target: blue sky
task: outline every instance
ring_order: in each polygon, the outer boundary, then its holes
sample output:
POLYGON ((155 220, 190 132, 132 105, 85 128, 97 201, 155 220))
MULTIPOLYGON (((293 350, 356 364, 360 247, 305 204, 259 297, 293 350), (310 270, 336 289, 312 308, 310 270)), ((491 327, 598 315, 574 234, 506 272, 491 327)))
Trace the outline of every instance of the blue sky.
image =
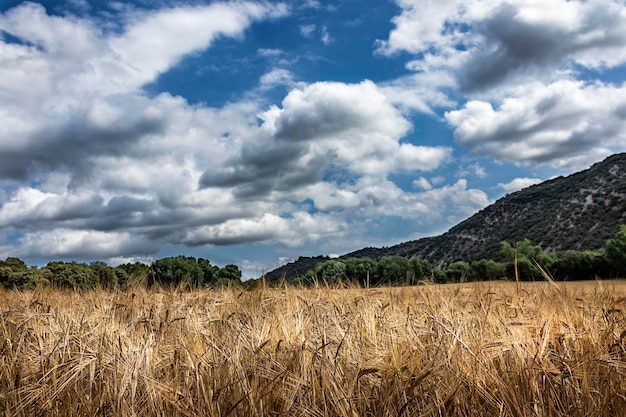
POLYGON ((16 256, 38 266, 52 260, 105 261, 111 264, 183 254, 207 258, 217 265, 236 263, 247 277, 255 277, 301 255, 342 254, 367 246, 384 246, 441 233, 506 194, 532 184, 583 169, 611 154, 626 151, 626 3, 622 1, 453 0, 442 2, 418 0, 257 2, 253 1, 57 1, 27 2, 3 0, 0 9, 0 258, 16 256))

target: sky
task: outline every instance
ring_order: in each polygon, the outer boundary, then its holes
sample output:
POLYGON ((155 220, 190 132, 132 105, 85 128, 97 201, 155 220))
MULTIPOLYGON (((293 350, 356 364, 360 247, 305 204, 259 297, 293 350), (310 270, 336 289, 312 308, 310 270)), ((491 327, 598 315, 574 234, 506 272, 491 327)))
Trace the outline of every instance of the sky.
POLYGON ((74 0, 30 2, 0 0, 0 259, 17 256, 31 265, 45 265, 49 260, 104 261, 112 265, 182 255, 207 258, 216 265, 236 264, 247 278, 256 277, 300 256, 337 255, 370 246, 382 247, 441 233, 507 194, 550 178, 582 170, 614 153, 626 151, 626 0, 444 0, 287 0, 283 2, 175 0, 97 1, 74 0))

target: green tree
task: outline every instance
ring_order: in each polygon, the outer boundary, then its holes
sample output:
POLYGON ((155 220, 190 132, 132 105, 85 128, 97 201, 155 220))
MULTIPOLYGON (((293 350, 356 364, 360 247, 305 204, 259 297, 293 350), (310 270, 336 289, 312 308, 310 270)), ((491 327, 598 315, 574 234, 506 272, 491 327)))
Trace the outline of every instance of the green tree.
POLYGON ((555 259, 554 255, 544 253, 540 246, 533 245, 529 239, 525 239, 517 242, 514 247, 507 242, 501 242, 501 248, 502 252, 508 263, 506 267, 508 276, 515 277, 515 268, 516 269, 520 280, 530 280, 543 279, 543 275, 537 266, 539 266, 546 271, 550 271, 555 259))
POLYGON ((470 273, 472 280, 476 281, 481 280, 493 280, 503 278, 506 274, 506 266, 503 264, 493 260, 481 259, 480 260, 471 262, 470 267, 470 273))
POLYGON ((237 265, 230 264, 221 268, 217 271, 215 285, 222 287, 238 283, 241 283, 242 274, 237 265))
POLYGON ((21 259, 14 257, 7 257, 5 261, 3 262, 0 261, 0 266, 5 266, 10 268, 14 271, 23 270, 27 270, 28 266, 21 259))
POLYGON ((315 267, 315 277, 319 280, 324 282, 330 284, 336 283, 346 279, 346 264, 342 261, 338 259, 330 259, 330 260, 320 263, 315 267))
POLYGON ((372 282, 376 282, 377 278, 376 274, 377 272, 377 263, 369 258, 350 258, 343 261, 345 268, 345 274, 348 279, 357 281, 361 285, 365 286, 372 282))
POLYGON ((121 271, 130 279, 147 276, 149 274, 150 270, 149 266, 140 262, 136 262, 131 264, 132 263, 121 264, 116 267, 115 266, 116 270, 121 271))
POLYGON ((50 281, 50 275, 48 271, 40 269, 36 267, 29 268, 23 261, 18 258, 13 257, 9 257, 4 261, 0 261, 0 283, 7 288, 24 289, 31 289, 40 284, 48 285, 50 281))
POLYGON ((612 267, 618 270, 618 273, 626 273, 626 225, 621 225, 620 230, 616 233, 614 238, 610 239, 606 242, 605 249, 606 257, 612 267))
POLYGON ((467 262, 463 261, 457 261, 450 264, 446 270, 445 273, 449 282, 462 282, 468 279, 470 274, 470 266, 467 262))
POLYGON ((558 252, 554 254, 554 262, 552 266, 552 271, 557 279, 570 280, 579 280, 592 279, 595 277, 605 277, 610 275, 610 265, 607 260, 602 251, 580 251, 570 250, 563 252, 558 252))
POLYGON ((414 278, 414 272, 409 260, 402 256, 384 256, 378 263, 378 283, 390 284, 412 282, 414 278))
POLYGON ((127 281, 129 277, 127 273, 122 269, 112 267, 101 261, 93 261, 89 266, 98 277, 98 281, 99 281, 101 285, 111 288, 115 287, 119 285, 123 285, 127 281))
POLYGON ((96 287, 100 283, 98 275, 87 265, 83 263, 69 262, 49 262, 43 269, 49 271, 50 282, 60 287, 79 289, 87 289, 96 287))
POLYGON ((204 284, 204 272, 202 268, 198 263, 197 258, 179 255, 181 256, 163 258, 156 261, 152 264, 152 270, 154 274, 153 279, 163 285, 171 285, 176 286, 184 282, 188 283, 192 288, 204 284))
POLYGON ((437 283, 445 283, 447 280, 445 273, 438 268, 433 267, 429 262, 415 258, 410 260, 410 265, 413 271, 413 283, 416 283, 422 280, 431 280, 437 283))
MULTIPOLYGON (((205 285, 211 284, 217 281, 220 268, 216 265, 212 265, 209 260, 203 258, 199 258, 197 262, 200 267, 202 271, 203 276, 202 280, 205 285)), ((241 277, 241 273, 239 273, 239 278, 241 277)))

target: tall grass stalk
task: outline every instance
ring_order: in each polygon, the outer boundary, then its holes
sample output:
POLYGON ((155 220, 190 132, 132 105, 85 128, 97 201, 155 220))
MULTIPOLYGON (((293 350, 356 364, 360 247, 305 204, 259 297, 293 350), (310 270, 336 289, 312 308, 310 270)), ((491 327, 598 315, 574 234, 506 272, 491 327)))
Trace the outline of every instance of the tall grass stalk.
POLYGON ((121 291, 98 290, 81 293, 45 288, 22 292, 0 290, 0 416, 277 416, 626 416, 626 285, 621 283, 565 283, 558 287, 549 283, 502 282, 395 288, 281 288, 247 292, 234 288, 221 290, 147 289, 136 287, 121 291))

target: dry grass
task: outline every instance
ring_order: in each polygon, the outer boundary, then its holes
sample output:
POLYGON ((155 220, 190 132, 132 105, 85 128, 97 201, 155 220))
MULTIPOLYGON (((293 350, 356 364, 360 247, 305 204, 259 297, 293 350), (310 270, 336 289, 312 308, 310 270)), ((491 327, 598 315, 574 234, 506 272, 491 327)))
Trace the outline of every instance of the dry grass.
POLYGON ((0 292, 0 416, 110 416, 272 416, 277 415, 312 416, 626 416, 626 284, 617 282, 591 284, 521 284, 497 283, 348 290, 312 289, 192 291, 130 289, 122 292, 95 291, 82 294, 44 288, 31 292, 0 292))

